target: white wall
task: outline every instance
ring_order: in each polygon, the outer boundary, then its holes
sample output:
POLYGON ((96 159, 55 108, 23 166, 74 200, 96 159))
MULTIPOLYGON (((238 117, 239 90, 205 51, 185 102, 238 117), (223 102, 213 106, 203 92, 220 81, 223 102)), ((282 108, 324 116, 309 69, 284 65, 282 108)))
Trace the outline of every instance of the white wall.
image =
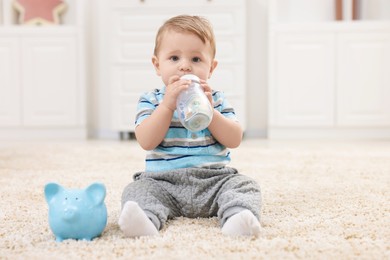
MULTIPOLYGON (((267 30, 268 24, 267 19, 267 0, 247 0, 247 84, 247 125, 246 136, 251 137, 266 137, 267 121, 267 46, 268 39, 267 30)), ((94 3, 106 0, 86 0, 90 2, 91 9, 88 13, 90 14, 88 26, 89 40, 87 43, 88 65, 88 86, 89 107, 88 110, 88 128, 90 137, 105 138, 115 138, 119 135, 109 129, 110 123, 110 117, 109 91, 108 87, 101 84, 102 80, 106 75, 99 74, 100 68, 104 59, 100 60, 101 54, 105 48, 101 40, 105 35, 98 35, 99 27, 104 26, 104 21, 98 18, 101 11, 94 3)), ((153 69, 151 64, 151 70, 153 69)))

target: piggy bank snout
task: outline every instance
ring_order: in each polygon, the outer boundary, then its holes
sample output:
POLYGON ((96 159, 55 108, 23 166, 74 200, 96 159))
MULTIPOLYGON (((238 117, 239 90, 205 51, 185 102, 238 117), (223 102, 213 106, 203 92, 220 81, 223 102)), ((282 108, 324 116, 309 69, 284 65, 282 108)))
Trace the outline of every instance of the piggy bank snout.
POLYGON ((64 208, 63 213, 63 219, 67 221, 72 221, 78 218, 79 214, 77 207, 73 206, 68 206, 64 208))

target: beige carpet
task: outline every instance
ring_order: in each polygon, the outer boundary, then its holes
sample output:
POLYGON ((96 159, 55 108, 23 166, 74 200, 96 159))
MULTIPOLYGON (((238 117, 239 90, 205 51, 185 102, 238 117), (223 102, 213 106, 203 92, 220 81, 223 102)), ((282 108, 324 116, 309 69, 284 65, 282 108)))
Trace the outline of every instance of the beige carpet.
POLYGON ((149 259, 280 259, 289 258, 322 259, 390 259, 390 142, 279 142, 260 140, 245 140, 241 147, 232 151, 233 161, 230 165, 238 168, 242 173, 253 177, 261 184, 263 195, 262 223, 263 229, 260 238, 231 238, 221 235, 217 219, 190 219, 182 218, 171 220, 158 237, 135 239, 124 238, 117 224, 120 207, 120 198, 123 187, 131 180, 132 173, 143 169, 144 153, 134 141, 109 141, 25 143, 0 143, 0 259, 149 259), (82 188, 96 181, 103 182, 107 189, 108 224, 102 236, 90 242, 69 240, 61 243, 56 243, 47 222, 48 210, 43 194, 44 185, 52 180, 71 188, 82 188))

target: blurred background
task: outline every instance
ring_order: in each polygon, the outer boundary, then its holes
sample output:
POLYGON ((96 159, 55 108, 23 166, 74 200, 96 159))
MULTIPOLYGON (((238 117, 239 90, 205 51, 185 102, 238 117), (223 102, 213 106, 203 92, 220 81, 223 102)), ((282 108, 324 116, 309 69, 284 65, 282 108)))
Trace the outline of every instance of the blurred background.
POLYGON ((223 90, 235 107, 237 114, 245 129, 245 136, 249 138, 292 139, 308 138, 315 139, 390 139, 390 0, 160 0, 49 0, 45 1, 31 0, 0 0, 0 140, 53 139, 127 139, 132 137, 136 103, 141 92, 162 87, 161 79, 155 75, 151 60, 155 35, 160 25, 169 17, 183 13, 205 16, 213 23, 216 36, 218 67, 210 82, 213 88, 223 90))

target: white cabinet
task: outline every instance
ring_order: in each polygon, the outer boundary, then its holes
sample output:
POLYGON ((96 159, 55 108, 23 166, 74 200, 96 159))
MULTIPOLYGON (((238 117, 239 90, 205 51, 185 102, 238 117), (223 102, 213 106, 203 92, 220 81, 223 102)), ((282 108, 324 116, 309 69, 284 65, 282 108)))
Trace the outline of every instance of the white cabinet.
MULTIPOLYGON (((269 75, 269 138, 390 138, 390 77, 389 73, 390 63, 390 21, 345 21, 339 22, 333 21, 330 14, 319 16, 319 21, 312 17, 305 20, 296 14, 289 16, 289 12, 305 9, 303 6, 292 8, 293 4, 301 2, 292 0, 287 1, 278 0, 270 4, 269 75)), ((319 1, 312 5, 317 7, 319 12, 323 12, 323 7, 319 1)))
POLYGON ((75 126, 80 124, 79 112, 80 110, 79 90, 80 86, 77 79, 79 73, 75 69, 77 62, 76 42, 73 37, 60 36, 58 37, 33 37, 23 39, 22 43, 21 54, 22 58, 23 90, 22 94, 23 106, 22 114, 23 116, 23 124, 27 126, 75 126))
POLYGON ((86 138, 85 109, 85 92, 86 86, 85 81, 83 34, 84 34, 81 9, 82 1, 69 1, 69 15, 74 15, 72 20, 67 24, 55 26, 26 26, 13 24, 11 18, 0 25, 0 139, 67 138, 86 138))
POLYGON ((378 32, 373 31, 349 33, 338 35, 337 44, 338 56, 337 90, 337 124, 344 126, 390 127, 390 24, 386 31, 378 32))
POLYGON ((6 37, 2 36, 4 37, 0 37, 0 81, 1 79, 0 88, 0 126, 15 126, 21 124, 20 112, 21 112, 21 98, 20 84, 21 78, 19 77, 18 70, 20 66, 18 57, 19 45, 19 41, 13 37, 6 37))
POLYGON ((132 132, 134 128, 134 123, 136 108, 139 96, 143 92, 162 87, 162 80, 156 75, 151 62, 154 46, 155 36, 159 27, 170 17, 181 14, 188 14, 199 15, 207 17, 213 25, 216 37, 218 66, 210 80, 210 84, 213 88, 224 91, 228 98, 235 107, 238 117, 245 128, 245 120, 246 70, 245 66, 246 62, 246 33, 245 0, 196 0, 192 1, 172 0, 161 1, 157 0, 149 0, 145 1, 135 0, 120 1, 120 0, 104 2, 104 12, 101 18, 107 21, 106 28, 102 33, 103 37, 107 42, 104 56, 106 65, 101 71, 108 74, 104 85, 110 89, 111 113, 111 130, 118 132, 132 132))
POLYGON ((333 69, 335 63, 334 48, 335 44, 334 39, 334 35, 329 33, 313 33, 309 35, 301 32, 287 32, 278 34, 275 45, 275 52, 273 58, 273 68, 271 78, 272 82, 270 90, 273 93, 270 95, 272 107, 270 121, 271 126, 276 125, 299 126, 309 125, 324 126, 333 124, 334 103, 334 88, 331 87, 334 85, 335 75, 333 69))

